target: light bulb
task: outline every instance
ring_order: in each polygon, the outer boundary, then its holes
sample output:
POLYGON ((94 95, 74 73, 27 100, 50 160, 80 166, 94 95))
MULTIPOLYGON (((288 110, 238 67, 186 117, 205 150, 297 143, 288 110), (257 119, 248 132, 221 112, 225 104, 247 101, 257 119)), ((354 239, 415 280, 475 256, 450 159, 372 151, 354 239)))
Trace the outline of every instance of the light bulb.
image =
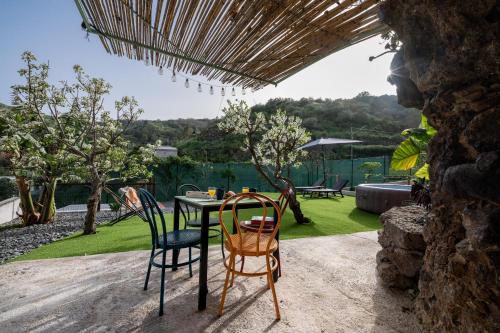
POLYGON ((209 89, 210 95, 212 95, 214 94, 214 91, 213 86, 210 86, 210 91, 209 89))
POLYGON ((231 94, 233 95, 231 96, 236 96, 235 90, 233 86, 232 90, 231 94))
POLYGON ((198 83, 198 88, 197 89, 200 94, 202 92, 202 88, 201 83, 198 83))
POLYGON ((177 78, 176 80, 176 75, 174 70, 172 73, 172 77, 171 78, 172 82, 176 82, 177 78))
POLYGON ((225 96, 225 91, 224 87, 222 87, 221 92, 221 96, 225 96))
POLYGON ((242 88, 242 95, 246 95, 246 91, 245 88, 242 88))
POLYGON ((161 75, 163 75, 163 68, 161 65, 158 70, 158 74, 161 75))
POLYGON ((189 88, 189 81, 186 77, 185 83, 185 87, 188 88, 189 88))

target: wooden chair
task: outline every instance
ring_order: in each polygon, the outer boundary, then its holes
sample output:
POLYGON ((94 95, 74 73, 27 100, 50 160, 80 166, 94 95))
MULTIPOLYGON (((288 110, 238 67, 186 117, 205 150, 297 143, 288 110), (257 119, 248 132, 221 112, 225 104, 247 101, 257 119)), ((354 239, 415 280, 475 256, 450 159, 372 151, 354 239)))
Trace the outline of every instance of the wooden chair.
POLYGON ((227 271, 219 309, 219 315, 223 315, 224 304, 230 278, 231 278, 230 286, 233 285, 235 275, 247 276, 250 277, 267 275, 267 286, 271 289, 275 308, 276 320, 280 319, 279 303, 276 294, 273 277, 273 273, 278 267, 278 259, 272 254, 277 251, 279 246, 278 242, 275 238, 281 224, 281 212, 279 206, 271 199, 261 194, 255 193, 239 193, 225 200, 221 206, 219 212, 219 221, 224 234, 227 239, 224 244, 226 249, 230 254, 223 260, 227 271), (257 232, 242 232, 237 214, 237 204, 244 199, 250 199, 257 200, 262 206, 263 211, 261 223, 257 232), (242 270, 236 270, 235 264, 237 256, 244 257, 258 257, 265 256, 266 266, 266 271, 250 272, 246 272, 242 270), (230 234, 224 223, 223 214, 224 208, 230 201, 232 205, 232 216, 237 232, 236 234, 230 234), (268 211, 274 209, 276 212, 276 221, 274 221, 274 227, 272 233, 267 233, 263 232, 268 211), (272 207, 267 207, 266 203, 270 203, 272 207))
POLYGON ((189 274, 192 278, 192 264, 200 259, 200 257, 192 258, 192 247, 199 247, 201 240, 201 235, 199 230, 187 229, 167 232, 166 222, 163 213, 155 199, 149 192, 144 189, 139 189, 139 195, 143 210, 150 227, 152 243, 152 247, 143 290, 147 290, 152 265, 161 269, 160 294, 160 302, 159 315, 163 316, 165 273, 165 268, 175 268, 187 265, 189 266, 189 274), (188 260, 182 263, 170 264, 166 264, 166 255, 167 251, 172 250, 177 252, 184 248, 188 248, 188 260), (155 258, 161 256, 161 262, 156 262, 155 258))
MULTIPOLYGON (((240 221, 240 227, 246 232, 258 232, 260 227, 260 221, 262 218, 262 216, 252 216, 252 219, 249 221, 240 221)), ((294 195, 293 194, 293 190, 290 188, 286 188, 288 189, 283 190, 278 198, 281 215, 283 217, 289 202, 290 196, 294 195)), ((267 217, 262 230, 263 233, 272 233, 274 229, 274 218, 270 216, 267 217)), ((279 252, 279 248, 277 253, 278 267, 278 274, 281 278, 281 264, 279 252)), ((245 260, 244 255, 241 259, 241 264, 240 271, 243 271, 245 260)))

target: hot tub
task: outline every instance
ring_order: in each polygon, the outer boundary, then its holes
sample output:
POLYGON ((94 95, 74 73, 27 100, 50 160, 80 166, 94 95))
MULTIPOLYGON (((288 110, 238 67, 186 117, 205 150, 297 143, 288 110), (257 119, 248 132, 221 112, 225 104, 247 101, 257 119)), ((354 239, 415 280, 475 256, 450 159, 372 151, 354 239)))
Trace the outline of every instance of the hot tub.
POLYGON ((404 201, 411 199, 410 193, 411 189, 411 185, 391 184, 384 183, 386 184, 362 184, 356 187, 356 206, 361 209, 373 213, 380 214, 395 206, 401 206, 404 201))

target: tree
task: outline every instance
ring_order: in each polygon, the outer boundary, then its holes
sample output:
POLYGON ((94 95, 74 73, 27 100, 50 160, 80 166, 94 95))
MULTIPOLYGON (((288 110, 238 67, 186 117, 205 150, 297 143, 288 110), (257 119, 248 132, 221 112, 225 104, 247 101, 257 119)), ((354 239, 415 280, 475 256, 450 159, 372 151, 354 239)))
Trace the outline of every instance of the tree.
POLYGON ((372 178, 374 176, 378 176, 381 174, 375 174, 376 170, 382 167, 382 164, 379 162, 363 162, 358 168, 365 171, 364 178, 365 178, 365 182, 369 182, 372 178))
POLYGON ((223 111, 225 116, 217 123, 220 129, 243 137, 243 149, 249 152, 256 169, 271 186, 278 191, 283 190, 283 182, 289 185, 293 191, 293 195, 289 200, 289 205, 297 222, 301 224, 310 222, 303 214, 296 196, 295 187, 292 180, 284 174, 288 168, 300 164, 299 159, 304 156, 307 152, 297 149, 311 139, 308 132, 304 129, 300 118, 287 115, 283 110, 279 109, 268 117, 262 113, 253 111, 244 101, 233 103, 228 100, 228 105, 223 111))
POLYGON ((3 121, 1 142, 3 147, 3 152, 9 160, 9 167, 15 176, 19 191, 22 211, 21 218, 24 225, 39 223, 48 223, 52 222, 56 212, 54 195, 57 181, 63 177, 72 163, 72 159, 67 157, 61 145, 51 135, 47 135, 37 116, 47 106, 49 101, 47 93, 50 87, 46 80, 48 76, 48 65, 35 63, 36 59, 31 53, 26 52, 21 56, 27 67, 19 70, 19 75, 25 80, 23 84, 12 86, 12 100, 14 107, 8 108, 2 108, 3 121), (31 193, 31 186, 34 182, 42 185, 42 192, 37 201, 33 200, 31 193))
MULTIPOLYGON (((96 231, 95 218, 103 188, 108 181, 118 178, 125 179, 151 175, 146 166, 153 161, 153 146, 141 147, 133 147, 124 137, 125 130, 136 120, 142 111, 133 97, 124 97, 115 103, 115 114, 119 115, 119 119, 111 118, 110 112, 105 110, 103 102, 104 98, 110 91, 111 85, 100 78, 92 78, 85 74, 82 68, 76 64, 73 68, 76 76, 76 83, 72 84, 63 81, 60 87, 47 84, 48 66, 35 64, 36 58, 29 53, 24 53, 23 58, 28 67, 22 71, 27 81, 26 85, 21 87, 19 97, 14 99, 15 105, 24 103, 29 118, 27 123, 39 125, 43 130, 43 137, 54 147, 66 157, 63 162, 71 162, 70 178, 82 179, 89 182, 90 191, 84 225, 84 234, 92 234, 96 231), (26 90, 36 92, 35 98, 23 98, 22 93, 26 90), (31 68, 42 68, 42 73, 34 73, 31 68), (48 108, 48 115, 43 112, 43 104, 48 108)), ((50 163, 48 156, 43 156, 43 160, 50 163)), ((49 166, 46 170, 53 171, 49 166)))

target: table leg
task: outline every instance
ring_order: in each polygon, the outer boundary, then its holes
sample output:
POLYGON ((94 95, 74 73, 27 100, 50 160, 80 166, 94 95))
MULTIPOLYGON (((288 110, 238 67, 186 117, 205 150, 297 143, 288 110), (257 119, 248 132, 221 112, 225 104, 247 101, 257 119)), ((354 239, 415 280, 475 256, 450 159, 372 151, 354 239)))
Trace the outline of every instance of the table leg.
POLYGON ((208 266, 208 251, 209 217, 209 213, 207 209, 203 209, 201 219, 201 237, 200 258, 199 281, 198 309, 200 311, 206 309, 206 301, 208 290, 207 284, 208 266))
MULTIPOLYGON (((273 278, 274 282, 277 282, 279 277, 279 273, 277 268, 273 273, 273 278)), ((275 258, 279 260, 280 258, 279 247, 278 245, 278 249, 272 254, 276 257, 275 258)), ((274 220, 276 224, 278 217, 278 213, 276 209, 274 209, 274 220)), ((279 229, 278 232, 276 234, 275 238, 278 242, 279 244, 279 229)))

